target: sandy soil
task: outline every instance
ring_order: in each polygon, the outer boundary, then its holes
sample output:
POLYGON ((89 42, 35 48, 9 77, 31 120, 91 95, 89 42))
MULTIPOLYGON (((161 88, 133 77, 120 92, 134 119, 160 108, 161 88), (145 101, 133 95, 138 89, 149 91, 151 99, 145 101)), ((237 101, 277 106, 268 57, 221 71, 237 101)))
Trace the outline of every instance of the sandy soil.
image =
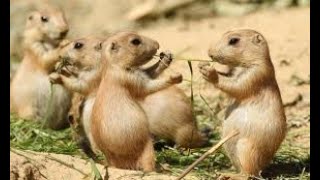
MULTIPOLYGON (((207 50, 210 44, 216 42, 221 36, 225 32, 232 29, 245 28, 252 28, 262 33, 269 43, 272 60, 274 64, 276 72, 276 76, 280 87, 284 103, 291 102, 300 95, 303 99, 294 106, 286 109, 289 127, 298 127, 291 130, 294 131, 301 127, 305 128, 309 132, 309 119, 305 120, 310 113, 310 86, 308 82, 310 78, 310 8, 300 8, 299 9, 275 10, 268 10, 240 17, 232 17, 210 18, 197 21, 183 22, 178 20, 168 21, 161 21, 144 29, 137 30, 142 34, 149 36, 159 41, 161 45, 161 50, 168 49, 176 53, 188 48, 181 56, 196 59, 209 59, 207 56, 207 50), (293 75, 299 78, 303 85, 295 85, 299 81, 292 79, 293 75)), ((11 179, 23 179, 23 177, 32 176, 36 179, 44 179, 43 175, 49 179, 82 179, 86 174, 90 174, 90 164, 85 161, 75 157, 51 154, 50 156, 60 159, 65 162, 73 164, 74 168, 67 167, 56 161, 48 159, 44 153, 33 154, 24 154, 36 161, 28 160, 22 156, 11 152, 10 157, 10 161, 11 179)), ((212 86, 205 83, 199 76, 197 67, 197 63, 193 63, 194 71, 195 86, 201 86, 202 93, 207 97, 216 95, 218 91, 212 86)), ((141 179, 142 174, 137 172, 108 169, 112 179, 141 179)), ((185 79, 190 79, 190 74, 187 63, 183 61, 174 61, 169 71, 175 71, 183 73, 185 79)), ((294 138, 296 138, 293 144, 310 148, 310 137, 308 133, 304 133, 294 138)), ((157 174, 144 176, 142 179, 170 179, 170 176, 157 174)), ((186 82, 179 85, 189 93, 189 87, 186 82)), ((99 166, 100 172, 104 172, 103 168, 99 166)))
MULTIPOLYGON (((15 150, 10 152, 10 180, 45 180, 43 179, 56 180, 58 179, 67 180, 92 179, 93 175, 91 168, 91 166, 89 162, 78 158, 66 155, 58 154, 41 153, 28 151, 23 151, 15 150)), ((112 168, 108 168, 109 178, 111 180, 156 180, 154 179, 163 180, 171 180, 175 179, 175 176, 164 174, 152 173, 144 174, 141 172, 135 171, 123 170, 112 168)), ((97 167, 101 173, 101 177, 105 177, 105 168, 97 163, 97 167)), ((197 178, 188 175, 185 180, 192 180, 197 178)))

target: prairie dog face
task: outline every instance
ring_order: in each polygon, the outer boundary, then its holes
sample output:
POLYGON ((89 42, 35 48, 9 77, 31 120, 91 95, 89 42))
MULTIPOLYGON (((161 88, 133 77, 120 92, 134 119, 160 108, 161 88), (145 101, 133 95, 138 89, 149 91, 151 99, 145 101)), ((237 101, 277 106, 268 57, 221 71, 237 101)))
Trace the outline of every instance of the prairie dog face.
POLYGON ((37 38, 39 39, 48 41, 53 43, 57 43, 59 42, 67 35, 69 28, 63 12, 60 10, 52 8, 46 8, 45 10, 37 11, 32 12, 28 17, 27 20, 26 29, 30 31, 33 31, 34 36, 38 36, 37 38))
POLYGON ((138 67, 150 61, 155 54, 159 48, 159 43, 156 41, 146 37, 137 34, 133 32, 122 32, 114 35, 107 39, 103 44, 103 55, 107 60, 111 64, 116 64, 122 67, 127 68, 138 67))
POLYGON ((248 67, 254 65, 258 65, 264 63, 269 63, 262 61, 267 61, 270 59, 268 46, 266 41, 264 37, 259 33, 253 30, 242 29, 244 30, 240 30, 230 31, 224 34, 222 38, 214 45, 209 48, 208 54, 213 60, 218 62, 222 64, 228 65, 232 67, 237 67, 239 66, 244 67, 248 67))
POLYGON ((101 62, 101 55, 103 38, 95 37, 85 37, 87 38, 83 38, 72 41, 64 47, 62 49, 60 52, 60 58, 62 58, 67 59, 68 63, 77 68, 78 70, 83 71, 88 71, 94 69, 95 69, 100 66, 101 62))

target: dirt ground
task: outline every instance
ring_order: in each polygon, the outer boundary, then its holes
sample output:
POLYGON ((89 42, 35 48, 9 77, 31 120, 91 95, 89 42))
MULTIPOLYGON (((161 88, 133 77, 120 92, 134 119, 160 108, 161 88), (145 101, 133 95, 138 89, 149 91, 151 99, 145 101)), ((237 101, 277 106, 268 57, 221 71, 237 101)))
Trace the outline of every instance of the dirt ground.
MULTIPOLYGON (((268 41, 272 59, 275 68, 277 80, 279 84, 284 104, 289 104, 286 110, 289 132, 298 134, 285 141, 290 141, 290 146, 298 146, 306 149, 310 149, 310 125, 309 121, 310 113, 310 87, 309 83, 310 77, 310 8, 291 8, 283 10, 266 10, 240 17, 228 17, 208 18, 195 21, 186 22, 177 19, 172 21, 162 20, 155 24, 136 30, 140 33, 158 40, 161 46, 161 50, 170 49, 174 54, 184 51, 178 56, 193 59, 208 59, 207 52, 209 45, 216 42, 226 31, 234 29, 245 28, 255 29, 263 34, 268 41), (292 107, 289 103, 293 103, 292 107)), ((64 165, 48 158, 44 155, 26 155, 29 157, 36 160, 36 165, 32 164, 22 156, 15 153, 11 152, 10 157, 10 161, 11 179, 23 179, 31 174, 38 179, 44 179, 43 175, 50 179, 81 179, 86 174, 91 173, 90 164, 81 159, 64 155, 58 155, 52 154, 54 157, 63 159, 63 161, 72 164, 73 168, 68 168, 64 165)), ((206 83, 200 78, 196 63, 192 63, 194 70, 195 89, 199 87, 204 96, 208 97, 216 95, 219 92, 212 86, 206 83)), ((109 169, 111 179, 142 179, 142 173, 109 169)), ((174 71, 183 73, 185 79, 190 79, 190 74, 187 62, 183 61, 174 61, 168 71, 174 71)), ((168 179, 172 178, 171 176, 156 174, 144 176, 144 179, 168 179)), ((186 81, 179 86, 189 94, 190 89, 186 81)), ((99 166, 100 171, 104 172, 103 168, 99 166)), ((194 179, 194 177, 189 176, 189 179, 194 179)))
MULTIPOLYGON (((42 153, 27 151, 20 151, 17 150, 10 152, 10 180, 45 180, 43 179, 55 180, 59 179, 66 180, 77 180, 81 179, 88 180, 92 179, 93 173, 91 170, 89 162, 78 158, 66 155, 58 154, 46 153, 42 153)), ((123 170, 112 168, 108 168, 109 179, 112 180, 130 180, 152 180, 156 179, 161 180, 172 180, 176 177, 171 175, 166 174, 152 173, 145 174, 137 171, 123 170)), ((106 172, 103 166, 98 164, 96 165, 102 176, 103 178, 106 172)), ((189 175, 184 179, 189 180, 194 180, 198 178, 189 175)))

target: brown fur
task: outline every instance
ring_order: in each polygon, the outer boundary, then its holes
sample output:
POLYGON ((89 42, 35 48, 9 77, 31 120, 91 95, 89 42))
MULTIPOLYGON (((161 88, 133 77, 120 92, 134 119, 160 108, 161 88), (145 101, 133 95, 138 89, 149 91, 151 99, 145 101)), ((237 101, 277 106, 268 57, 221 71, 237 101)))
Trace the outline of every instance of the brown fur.
POLYGON ((45 126, 55 129, 60 129, 67 126, 67 115, 70 105, 70 93, 60 85, 53 85, 51 90, 51 85, 48 78, 48 74, 54 69, 54 65, 58 60, 58 53, 60 49, 61 41, 65 36, 68 31, 68 26, 62 11, 48 6, 46 9, 40 11, 36 11, 30 14, 27 21, 26 29, 24 33, 24 57, 20 66, 12 80, 10 87, 10 112, 16 112, 21 118, 40 120, 45 122, 45 126), (50 98, 52 101, 50 112, 47 111, 50 98), (52 92, 52 98, 50 97, 52 92))
POLYGON ((182 74, 172 75, 168 78, 152 79, 139 67, 152 59, 153 55, 157 52, 159 45, 156 41, 132 32, 123 32, 110 37, 104 42, 103 55, 103 63, 106 63, 105 70, 101 83, 98 90, 92 113, 92 134, 95 142, 98 147, 106 156, 110 165, 119 168, 131 169, 147 171, 153 171, 155 167, 155 159, 152 141, 150 134, 147 116, 138 101, 150 94, 169 87, 182 81, 182 74))
POLYGON ((225 33, 220 41, 209 49, 209 55, 213 60, 231 67, 234 70, 230 76, 223 75, 216 71, 214 67, 209 66, 209 64, 199 64, 200 71, 205 79, 214 84, 214 86, 234 98, 234 103, 228 108, 223 126, 223 137, 233 130, 239 130, 240 134, 226 143, 224 147, 233 163, 242 174, 258 176, 260 171, 264 169, 269 164, 284 138, 286 133, 286 119, 280 93, 275 76, 274 68, 269 53, 267 42, 261 34, 252 30, 236 30, 225 33))
MULTIPOLYGON (((198 130, 195 122, 192 116, 192 111, 190 101, 182 90, 175 86, 173 86, 149 95, 140 101, 140 104, 145 111, 148 117, 150 130, 153 135, 174 141, 178 146, 185 147, 189 147, 193 148, 202 146, 206 143, 206 139, 198 130)), ((76 70, 72 74, 80 74, 76 77, 73 76, 67 77, 63 75, 59 75, 63 85, 71 91, 79 92, 85 94, 86 98, 81 116, 81 121, 88 136, 92 144, 93 144, 90 131, 90 116, 96 92, 100 83, 102 68, 102 64, 98 57, 100 52, 96 48, 102 40, 97 39, 93 37, 88 37, 73 41, 73 42, 63 48, 61 56, 69 59, 69 63, 74 64, 76 70), (76 50, 74 48, 75 42, 80 42, 84 44, 83 48, 76 50), (90 71, 86 71, 81 69, 90 69, 90 71), (85 87, 91 87, 89 89, 85 87)), ((158 62, 150 67, 146 68, 145 71, 151 78, 156 78, 165 70, 170 63, 163 59, 163 62, 168 65, 158 62)), ((79 107, 73 107, 81 103, 72 103, 71 113, 76 115, 80 113, 72 110, 78 111, 79 107)))

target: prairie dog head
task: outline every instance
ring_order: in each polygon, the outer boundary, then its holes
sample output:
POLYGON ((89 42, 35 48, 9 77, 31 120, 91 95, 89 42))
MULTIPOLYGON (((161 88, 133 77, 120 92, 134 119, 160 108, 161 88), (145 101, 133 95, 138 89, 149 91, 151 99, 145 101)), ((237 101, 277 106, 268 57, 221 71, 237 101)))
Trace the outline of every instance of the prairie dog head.
POLYGON ((90 36, 87 37, 83 38, 72 41, 62 48, 59 55, 61 59, 66 59, 70 65, 76 68, 77 70, 82 71, 90 71, 99 67, 100 67, 101 61, 102 44, 105 38, 90 36))
POLYGON ((146 37, 133 32, 120 32, 108 38, 103 44, 103 55, 107 62, 111 64, 117 65, 123 68, 133 68, 138 67, 146 63, 151 60, 156 53, 159 48, 159 43, 156 41, 146 37))
POLYGON ((25 36, 34 40, 40 41, 44 41, 52 44, 56 44, 60 42, 67 34, 69 30, 69 27, 65 18, 63 11, 56 8, 51 7, 47 7, 44 9, 40 10, 30 13, 27 19, 26 27, 25 36))
POLYGON ((267 42, 263 36, 259 33, 253 30, 247 29, 240 29, 242 30, 237 30, 226 32, 220 40, 215 45, 211 45, 209 49, 208 54, 212 59, 212 60, 222 64, 228 65, 232 67, 249 67, 255 65, 267 64, 268 66, 270 63, 270 57, 267 42))

